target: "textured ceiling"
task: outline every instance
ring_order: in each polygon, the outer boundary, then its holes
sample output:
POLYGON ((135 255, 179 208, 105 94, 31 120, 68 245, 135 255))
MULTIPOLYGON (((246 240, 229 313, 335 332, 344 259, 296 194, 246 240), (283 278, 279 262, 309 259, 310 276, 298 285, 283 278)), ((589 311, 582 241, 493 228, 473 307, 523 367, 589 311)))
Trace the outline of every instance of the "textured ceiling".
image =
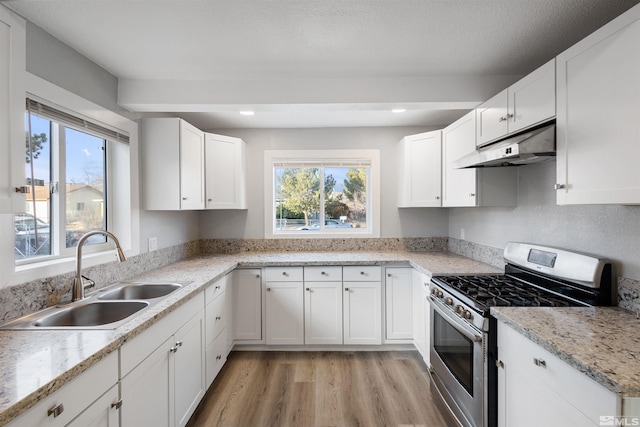
POLYGON ((9 1, 5 4, 121 79, 183 81, 231 81, 275 79, 394 79, 462 75, 469 76, 524 75, 633 5, 640 0, 450 0, 446 1, 406 0, 57 0, 9 1))

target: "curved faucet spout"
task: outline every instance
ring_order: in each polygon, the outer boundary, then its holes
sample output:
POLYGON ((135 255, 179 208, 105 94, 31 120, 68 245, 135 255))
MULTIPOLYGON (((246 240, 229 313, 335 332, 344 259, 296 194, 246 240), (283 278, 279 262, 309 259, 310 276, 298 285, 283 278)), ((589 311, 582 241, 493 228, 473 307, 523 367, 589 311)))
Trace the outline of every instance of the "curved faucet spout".
POLYGON ((116 246, 116 251, 119 263, 126 260, 125 254, 121 247, 119 242, 116 236, 108 231, 100 230, 94 230, 86 233, 78 240, 76 251, 76 274, 72 289, 72 300, 73 302, 81 300, 84 298, 84 279, 81 272, 82 268, 81 266, 82 258, 82 248, 87 239, 95 235, 103 235, 112 239, 116 246))

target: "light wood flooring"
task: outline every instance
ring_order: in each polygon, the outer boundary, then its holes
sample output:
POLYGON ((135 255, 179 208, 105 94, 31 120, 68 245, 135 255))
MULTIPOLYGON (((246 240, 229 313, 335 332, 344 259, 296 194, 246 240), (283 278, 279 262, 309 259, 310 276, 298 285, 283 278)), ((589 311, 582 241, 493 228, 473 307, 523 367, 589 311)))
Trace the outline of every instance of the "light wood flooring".
POLYGON ((255 427, 266 426, 412 426, 443 427, 448 426, 432 399, 426 367, 416 351, 401 352, 233 352, 190 421, 187 427, 218 426, 255 427))

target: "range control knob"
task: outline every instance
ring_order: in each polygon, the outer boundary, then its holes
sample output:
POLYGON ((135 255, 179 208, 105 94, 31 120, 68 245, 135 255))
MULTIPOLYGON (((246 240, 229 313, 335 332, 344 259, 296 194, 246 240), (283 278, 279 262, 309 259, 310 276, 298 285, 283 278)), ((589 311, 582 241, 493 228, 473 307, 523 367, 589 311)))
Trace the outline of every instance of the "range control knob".
POLYGON ((448 305, 453 305, 453 299, 450 297, 446 297, 444 300, 445 304, 448 305))
POLYGON ((464 307, 460 305, 456 305, 454 308, 454 312, 459 315, 462 316, 463 310, 464 312, 464 307))
POLYGON ((462 317, 466 319, 471 319, 472 317, 472 315, 470 311, 468 310, 464 310, 462 314, 462 317))
POLYGON ((437 288, 433 288, 431 291, 431 294, 438 298, 442 298, 443 296, 443 294, 441 290, 437 288))

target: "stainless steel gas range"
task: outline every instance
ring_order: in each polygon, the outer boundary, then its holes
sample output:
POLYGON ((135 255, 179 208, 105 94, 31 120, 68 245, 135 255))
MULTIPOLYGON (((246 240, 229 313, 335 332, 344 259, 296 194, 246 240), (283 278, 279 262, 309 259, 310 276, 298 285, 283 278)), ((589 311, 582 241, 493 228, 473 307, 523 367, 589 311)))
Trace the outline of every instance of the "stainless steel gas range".
POLYGON ((597 257, 543 246, 509 242, 504 251, 505 275, 461 276, 434 276, 430 284, 431 328, 430 354, 432 387, 444 406, 461 426, 490 427, 497 425, 497 323, 490 313, 491 306, 511 306, 534 307, 617 305, 617 295, 610 261, 597 257))

